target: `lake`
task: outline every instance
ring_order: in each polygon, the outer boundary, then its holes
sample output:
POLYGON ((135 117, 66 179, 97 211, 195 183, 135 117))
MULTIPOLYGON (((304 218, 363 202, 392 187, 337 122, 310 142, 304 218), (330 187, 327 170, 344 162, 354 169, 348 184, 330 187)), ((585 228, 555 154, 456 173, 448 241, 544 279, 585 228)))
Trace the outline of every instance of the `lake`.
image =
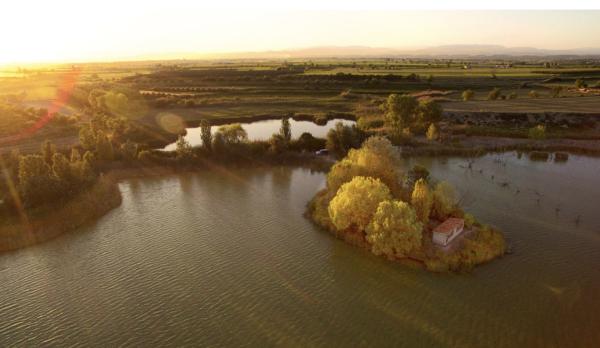
POLYGON ((456 186, 465 207, 480 219, 504 230, 515 253, 480 267, 470 274, 435 274, 388 261, 348 245, 317 229, 302 216, 307 201, 324 185, 325 175, 304 169, 282 168, 209 171, 182 175, 125 180, 120 185, 123 195, 122 205, 94 223, 52 241, 15 252, 0 254, 0 346, 62 346, 79 345, 110 346, 338 346, 555 347, 600 346, 600 175, 600 159, 572 155, 566 163, 532 162, 513 153, 477 157, 469 170, 466 158, 419 158, 407 160, 408 164, 422 163, 438 178, 447 180, 456 186))
MULTIPOLYGON (((324 125, 319 125, 310 121, 297 121, 289 118, 292 134, 292 138, 298 138, 302 133, 307 132, 318 138, 325 138, 328 131, 335 126, 336 123, 341 122, 345 125, 354 125, 355 121, 340 119, 331 119, 324 125)), ((273 120, 256 121, 249 123, 241 123, 242 127, 246 130, 249 140, 268 140, 274 133, 278 133, 281 126, 281 119, 275 119, 273 120)), ((198 146, 202 145, 201 136, 201 127, 195 127, 193 128, 186 128, 186 132, 185 139, 193 146, 198 146)), ((163 150, 172 151, 176 149, 176 144, 174 142, 162 148, 163 150)), ((213 126, 211 130, 213 134, 218 130, 219 126, 213 126)))

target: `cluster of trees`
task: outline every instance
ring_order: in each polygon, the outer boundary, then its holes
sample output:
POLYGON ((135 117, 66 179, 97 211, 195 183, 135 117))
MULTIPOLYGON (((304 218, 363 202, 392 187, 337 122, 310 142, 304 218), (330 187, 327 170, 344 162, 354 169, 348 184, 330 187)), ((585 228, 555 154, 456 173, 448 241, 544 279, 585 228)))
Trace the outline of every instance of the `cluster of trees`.
POLYGON ((364 131, 355 125, 345 125, 341 122, 337 122, 334 127, 328 131, 326 138, 326 147, 330 153, 339 158, 343 157, 352 149, 359 148, 366 136, 364 131))
POLYGON ((347 157, 336 163, 332 168, 327 178, 327 192, 322 198, 329 202, 324 205, 331 224, 338 233, 361 233, 369 244, 373 253, 391 258, 402 258, 422 249, 422 234, 430 219, 442 220, 453 214, 457 207, 457 201, 452 187, 444 181, 431 186, 427 175, 421 175, 413 186, 404 186, 401 179, 405 174, 400 171, 398 150, 387 139, 380 137, 371 137, 365 141, 361 149, 351 149, 347 157))
MULTIPOLYGON (((202 146, 196 148, 191 146, 184 136, 179 136, 176 143, 175 156, 180 164, 194 164, 199 157, 209 157, 223 161, 242 159, 258 159, 264 156, 268 156, 278 158, 289 151, 294 151, 298 152, 307 151, 313 152, 325 146, 325 140, 315 138, 309 133, 304 133, 297 139, 293 139, 289 118, 283 118, 279 132, 273 134, 268 141, 249 141, 247 133, 240 123, 220 126, 213 135, 212 126, 208 120, 203 120, 200 125, 202 146)), ((139 158, 144 161, 155 161, 160 160, 155 152, 147 151, 140 151, 139 158)))
POLYGON ((48 117, 48 110, 44 108, 25 107, 19 103, 10 102, 11 98, 0 98, 0 136, 8 136, 16 134, 38 123, 44 119, 45 124, 44 129, 54 131, 52 132, 67 133, 76 132, 76 124, 79 118, 79 115, 64 115, 57 113, 53 114, 52 117, 48 117))
POLYGON ((4 173, 9 182, 15 183, 16 190, 11 193, 11 198, 6 200, 9 205, 21 205, 27 208, 31 208, 51 202, 61 201, 69 198, 93 184, 96 178, 96 174, 93 168, 93 155, 87 151, 83 157, 76 148, 72 149, 69 157, 62 153, 57 152, 54 145, 47 141, 43 145, 39 153, 20 156, 14 153, 3 161, 9 170, 4 173))
POLYGON ((401 95, 395 94, 391 94, 383 105, 385 113, 384 117, 386 125, 389 130, 389 135, 392 140, 397 141, 410 136, 411 132, 415 131, 422 134, 433 124, 437 123, 442 118, 442 107, 432 99, 425 99, 419 100, 415 97, 407 94, 401 95))

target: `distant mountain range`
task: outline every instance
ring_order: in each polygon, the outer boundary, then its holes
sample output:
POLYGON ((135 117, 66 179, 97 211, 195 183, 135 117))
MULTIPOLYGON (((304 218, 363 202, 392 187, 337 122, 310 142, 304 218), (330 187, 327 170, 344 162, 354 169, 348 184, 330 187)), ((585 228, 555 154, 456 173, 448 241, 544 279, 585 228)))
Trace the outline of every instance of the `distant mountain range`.
POLYGON ((506 56, 516 57, 535 56, 600 56, 600 48, 585 48, 558 50, 527 47, 508 47, 497 45, 481 45, 467 44, 465 45, 447 45, 418 49, 401 49, 359 46, 325 46, 286 50, 273 51, 228 53, 209 55, 214 58, 278 58, 282 59, 301 58, 321 58, 336 57, 340 58, 381 57, 455 57, 483 57, 506 56))

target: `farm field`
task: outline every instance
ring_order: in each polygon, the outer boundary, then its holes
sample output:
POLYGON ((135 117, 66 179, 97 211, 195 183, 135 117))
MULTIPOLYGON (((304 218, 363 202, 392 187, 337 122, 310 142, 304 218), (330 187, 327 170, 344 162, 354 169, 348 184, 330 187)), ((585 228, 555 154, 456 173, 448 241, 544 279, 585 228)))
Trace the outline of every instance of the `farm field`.
MULTIPOLYGON (((35 148, 46 138, 67 145, 76 139, 77 129, 91 118, 90 95, 109 92, 125 96, 125 102, 139 107, 134 121, 172 141, 175 135, 162 124, 165 114, 180 123, 176 130, 197 125, 201 119, 209 119, 221 124, 230 120, 277 118, 289 115, 303 115, 309 117, 336 118, 383 117, 381 106, 390 94, 410 94, 439 101, 446 112, 521 113, 597 113, 600 97, 588 95, 595 93, 600 77, 600 62, 593 61, 567 60, 548 63, 541 59, 518 61, 486 59, 479 60, 391 59, 218 60, 147 61, 120 63, 96 63, 2 68, 0 76, 0 101, 34 113, 50 109, 71 122, 68 128, 40 129, 23 141, 24 149, 35 148), (589 88, 583 92, 573 87, 577 79, 583 80, 589 88), (500 90, 498 100, 487 101, 488 95, 495 87, 500 90), (466 90, 473 90, 472 100, 463 102, 461 93, 466 90), (551 98, 558 85, 561 89, 560 98, 551 98), (534 91, 539 98, 529 97, 534 91)), ((6 118, 1 136, 8 137, 31 126, 34 118, 25 119, 15 116, 6 118)), ((4 148, 14 148, 19 143, 7 143, 4 148)))
POLYGON ((600 96, 588 96, 584 97, 552 98, 544 98, 532 99, 534 98, 507 100, 483 101, 479 100, 475 101, 457 101, 444 103, 444 110, 450 112, 483 112, 504 113, 508 112, 521 113, 576 113, 600 115, 600 96))

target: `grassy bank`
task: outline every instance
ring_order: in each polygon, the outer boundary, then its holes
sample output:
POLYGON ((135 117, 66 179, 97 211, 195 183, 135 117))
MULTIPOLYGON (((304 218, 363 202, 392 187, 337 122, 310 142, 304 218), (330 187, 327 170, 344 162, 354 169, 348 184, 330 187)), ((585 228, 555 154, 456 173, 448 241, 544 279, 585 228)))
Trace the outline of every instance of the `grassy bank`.
POLYGON ((26 214, 10 213, 4 213, 3 222, 0 226, 0 251, 14 250, 49 240, 93 221, 121 204, 121 195, 115 181, 103 175, 93 186, 71 199, 63 205, 51 204, 36 208, 26 214))

